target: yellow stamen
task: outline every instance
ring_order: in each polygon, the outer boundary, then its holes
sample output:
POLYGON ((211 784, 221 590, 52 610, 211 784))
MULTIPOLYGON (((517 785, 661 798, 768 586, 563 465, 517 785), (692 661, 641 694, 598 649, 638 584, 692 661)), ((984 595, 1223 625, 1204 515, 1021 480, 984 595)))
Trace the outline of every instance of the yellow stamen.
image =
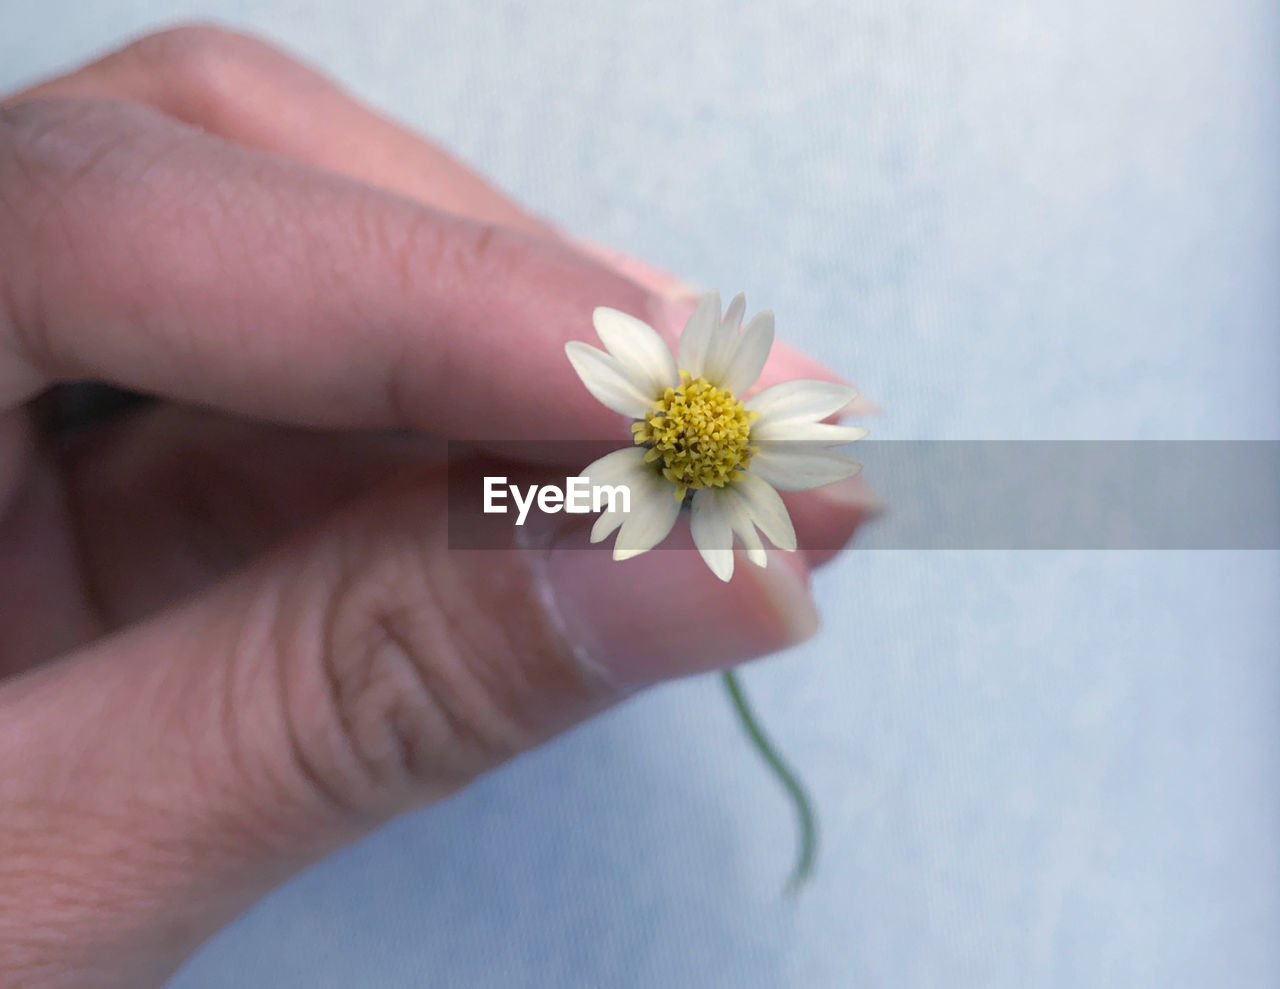
POLYGON ((667 389, 642 420, 632 426, 634 443, 651 448, 644 457, 647 462, 663 461, 662 473, 675 487, 675 499, 682 500, 687 489, 722 487, 740 477, 758 448, 750 445, 750 424, 759 414, 748 410, 729 390, 714 386, 701 376, 694 378, 685 370, 680 370, 681 385, 667 389))

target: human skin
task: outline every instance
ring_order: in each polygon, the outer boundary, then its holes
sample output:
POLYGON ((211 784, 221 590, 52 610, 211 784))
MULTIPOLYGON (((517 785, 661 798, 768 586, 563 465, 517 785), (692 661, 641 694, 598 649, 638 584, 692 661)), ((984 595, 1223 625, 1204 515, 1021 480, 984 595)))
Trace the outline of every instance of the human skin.
MULTIPOLYGON (((149 36, 77 71, 0 100, 0 955, 5 986, 142 986, 160 984, 203 939, 287 876, 402 811, 441 799, 500 763, 658 680, 722 668, 800 642, 818 628, 807 576, 853 534, 872 504, 857 480, 788 498, 802 548, 720 584, 693 552, 655 552, 618 565, 605 553, 555 548, 448 552, 441 439, 625 438, 625 428, 582 389, 563 354, 564 342, 589 336, 591 309, 604 304, 638 315, 672 338, 694 301, 676 280, 642 263, 568 240, 431 143, 361 106, 327 80, 261 41, 195 25, 149 36), (33 402, 55 383, 99 379, 160 400, 68 436, 38 428, 33 402)), ((836 375, 796 350, 777 345, 761 382, 836 375)))

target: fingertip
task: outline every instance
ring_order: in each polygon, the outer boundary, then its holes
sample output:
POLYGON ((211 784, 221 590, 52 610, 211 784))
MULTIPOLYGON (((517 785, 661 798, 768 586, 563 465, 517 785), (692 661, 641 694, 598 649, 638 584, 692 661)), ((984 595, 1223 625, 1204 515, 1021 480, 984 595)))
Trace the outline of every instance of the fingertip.
POLYGON ((549 602, 563 633, 575 653, 625 687, 637 687, 672 678, 725 668, 803 642, 816 632, 820 621, 809 591, 807 562, 801 554, 769 550, 768 567, 738 566, 727 583, 711 572, 684 532, 675 534, 668 545, 621 562, 572 538, 561 543, 548 555, 541 568, 549 602))

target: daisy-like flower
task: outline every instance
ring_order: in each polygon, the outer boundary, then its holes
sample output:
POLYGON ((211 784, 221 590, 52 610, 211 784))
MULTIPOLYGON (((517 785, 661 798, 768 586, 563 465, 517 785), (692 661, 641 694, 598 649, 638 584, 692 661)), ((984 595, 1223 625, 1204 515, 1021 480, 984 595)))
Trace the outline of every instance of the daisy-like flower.
POLYGON ((592 485, 627 485, 630 490, 630 512, 606 511, 595 521, 590 540, 600 542, 618 529, 612 557, 620 561, 648 551, 668 536, 686 500, 691 502, 691 533, 702 558, 719 578, 728 582, 734 570, 733 538, 739 539, 753 564, 768 564, 760 533, 782 550, 796 549, 795 531, 779 492, 817 488, 856 473, 861 465, 830 448, 860 439, 868 430, 821 422, 855 398, 855 388, 817 380, 794 380, 767 388, 745 402, 740 398, 759 378, 774 340, 774 314, 764 310, 742 327, 746 296, 735 296, 722 318, 719 292, 705 295, 683 330, 675 357, 656 331, 641 320, 605 306, 595 309, 592 319, 605 351, 576 340, 565 345, 567 356, 589 392, 605 406, 633 420, 633 445, 601 457, 581 472, 592 485))

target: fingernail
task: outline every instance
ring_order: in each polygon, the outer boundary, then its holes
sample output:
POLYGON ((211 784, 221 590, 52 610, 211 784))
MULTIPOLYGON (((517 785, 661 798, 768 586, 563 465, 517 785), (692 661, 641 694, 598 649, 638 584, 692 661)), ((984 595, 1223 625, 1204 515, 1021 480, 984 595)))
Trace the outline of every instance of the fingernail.
POLYGON ((624 688, 637 687, 672 678, 724 668, 803 642, 815 633, 820 622, 809 592, 801 555, 771 551, 767 568, 755 567, 740 554, 733 579, 727 585, 713 575, 693 548, 661 548, 622 562, 614 561, 607 547, 582 548, 586 542, 558 545, 545 559, 542 572, 549 606, 565 637, 585 664, 603 671, 624 688))

